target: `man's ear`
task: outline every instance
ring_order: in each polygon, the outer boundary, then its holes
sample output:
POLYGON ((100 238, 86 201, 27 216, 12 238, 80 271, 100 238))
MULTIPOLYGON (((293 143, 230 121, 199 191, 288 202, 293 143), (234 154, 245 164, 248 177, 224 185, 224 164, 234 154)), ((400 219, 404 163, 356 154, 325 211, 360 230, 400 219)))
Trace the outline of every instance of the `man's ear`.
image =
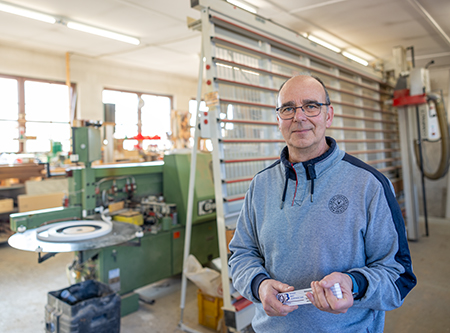
POLYGON ((328 109, 326 115, 326 128, 327 128, 331 127, 333 119, 334 119, 334 109, 332 105, 329 105, 327 109, 328 109))

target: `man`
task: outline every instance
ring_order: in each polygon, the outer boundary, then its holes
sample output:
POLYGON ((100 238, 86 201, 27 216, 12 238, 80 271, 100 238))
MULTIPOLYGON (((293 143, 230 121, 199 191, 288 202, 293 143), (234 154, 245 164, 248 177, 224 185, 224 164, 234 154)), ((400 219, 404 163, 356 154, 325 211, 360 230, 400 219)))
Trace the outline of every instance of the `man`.
POLYGON ((234 237, 229 246, 232 253, 229 263, 234 285, 241 294, 255 303, 256 311, 252 324, 256 332, 383 332, 385 311, 399 307, 407 293, 417 284, 412 268, 403 219, 389 180, 378 171, 339 149, 334 139, 325 136, 325 131, 332 123, 334 112, 325 87, 319 79, 308 75, 298 75, 286 81, 280 89, 276 109, 279 128, 287 145, 283 150, 279 160, 256 175, 250 185, 238 220, 234 237), (287 306, 277 300, 276 294, 311 287, 313 292, 306 294, 313 305, 287 306), (338 300, 329 289, 338 282, 342 290, 343 298, 338 300))

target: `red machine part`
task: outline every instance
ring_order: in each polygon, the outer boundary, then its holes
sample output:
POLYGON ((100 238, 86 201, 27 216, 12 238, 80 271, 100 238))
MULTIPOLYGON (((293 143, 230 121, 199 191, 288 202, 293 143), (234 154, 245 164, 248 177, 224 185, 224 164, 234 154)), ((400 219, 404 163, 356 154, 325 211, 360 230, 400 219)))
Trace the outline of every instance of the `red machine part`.
POLYGON ((399 106, 416 105, 423 104, 427 103, 427 98, 426 94, 419 95, 415 95, 411 96, 410 94, 410 90, 408 89, 400 89, 402 90, 398 90, 394 91, 394 93, 393 106, 397 107, 399 106))

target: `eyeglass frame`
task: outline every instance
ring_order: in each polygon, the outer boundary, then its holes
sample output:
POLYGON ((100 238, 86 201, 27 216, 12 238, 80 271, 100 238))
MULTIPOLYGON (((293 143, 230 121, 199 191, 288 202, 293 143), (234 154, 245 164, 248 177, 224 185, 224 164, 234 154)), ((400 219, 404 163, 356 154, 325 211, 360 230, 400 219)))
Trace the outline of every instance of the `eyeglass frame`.
MULTIPOLYGON (((294 108, 294 115, 290 118, 284 118, 286 119, 279 117, 283 120, 289 120, 294 119, 295 116, 298 108, 300 108, 305 115, 306 117, 311 118, 316 117, 321 114, 322 106, 330 106, 331 104, 332 103, 327 103, 311 102, 307 102, 300 106, 289 106, 293 108, 294 108), (316 115, 311 116, 307 114, 303 108, 306 104, 307 106, 309 104, 314 104, 320 106, 320 110, 318 114, 316 115)), ((285 107, 289 107, 287 104, 286 106, 282 106, 275 108, 275 112, 276 111, 278 115, 280 115, 279 111, 280 109, 285 107)))

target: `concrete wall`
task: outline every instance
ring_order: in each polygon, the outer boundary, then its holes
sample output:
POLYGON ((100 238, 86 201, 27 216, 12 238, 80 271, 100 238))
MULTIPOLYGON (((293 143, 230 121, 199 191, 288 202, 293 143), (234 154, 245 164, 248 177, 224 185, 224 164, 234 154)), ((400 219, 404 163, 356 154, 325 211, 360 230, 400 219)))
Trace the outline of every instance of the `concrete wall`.
MULTIPOLYGON (((70 75, 71 81, 77 84, 78 97, 77 102, 77 119, 103 120, 102 90, 106 87, 127 90, 131 90, 156 94, 169 95, 173 96, 173 109, 187 111, 189 99, 196 97, 197 85, 197 79, 182 77, 175 75, 133 67, 103 60, 89 58, 81 55, 71 54, 70 59, 70 75)), ((0 74, 16 75, 51 80, 66 81, 66 54, 59 54, 28 50, 4 45, 0 45, 0 74)))

